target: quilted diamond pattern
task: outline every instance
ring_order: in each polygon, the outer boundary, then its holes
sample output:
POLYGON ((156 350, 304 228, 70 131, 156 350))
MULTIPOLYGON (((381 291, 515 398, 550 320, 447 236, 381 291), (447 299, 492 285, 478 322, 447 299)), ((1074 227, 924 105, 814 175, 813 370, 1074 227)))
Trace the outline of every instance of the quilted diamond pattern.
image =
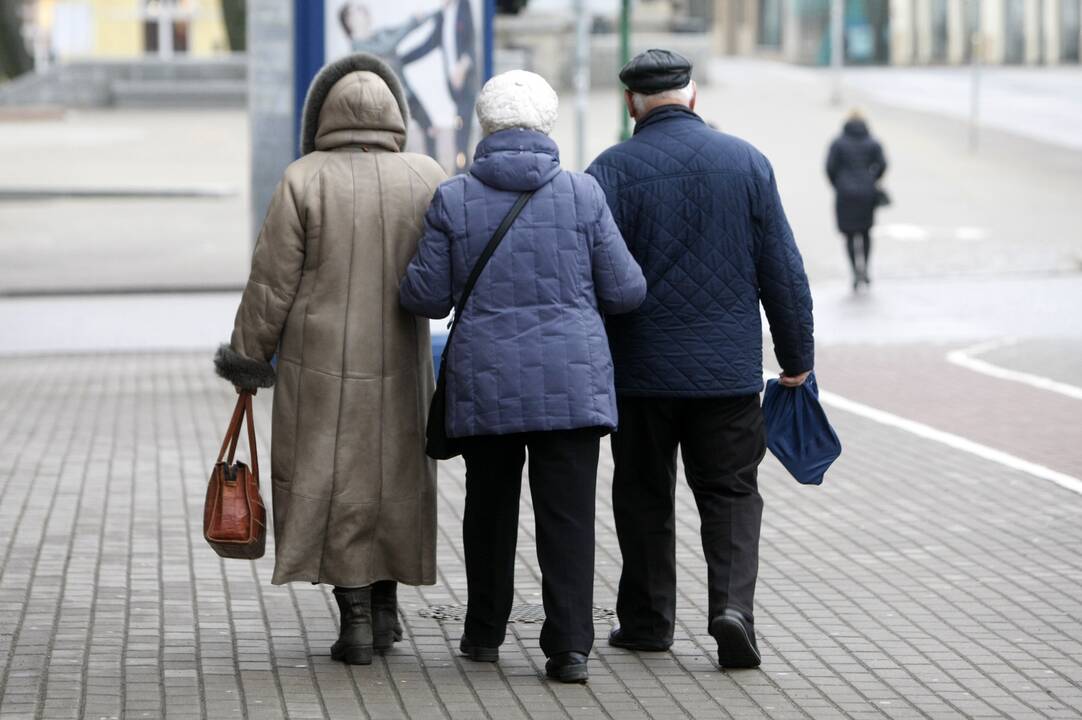
POLYGON ((617 224, 648 282, 647 298, 636 311, 609 319, 607 326, 614 361, 617 392, 630 395, 707 397, 750 394, 761 391, 762 337, 759 303, 766 310, 778 362, 786 372, 795 374, 812 368, 814 356, 812 300, 802 260, 783 210, 772 169, 767 159, 750 144, 711 129, 689 109, 674 105, 659 108, 638 123, 634 137, 605 151, 587 170, 602 186, 617 224))
POLYGON ((538 132, 511 129, 492 134, 479 145, 471 172, 446 181, 438 189, 426 217, 425 232, 400 288, 401 303, 414 313, 436 318, 445 316, 455 304, 472 267, 521 190, 537 189, 483 271, 463 312, 447 358, 448 433, 453 437, 593 427, 615 428, 617 421, 613 369, 602 313, 616 314, 636 308, 645 296, 646 282, 618 231, 600 188, 591 176, 561 171, 555 143, 538 132))

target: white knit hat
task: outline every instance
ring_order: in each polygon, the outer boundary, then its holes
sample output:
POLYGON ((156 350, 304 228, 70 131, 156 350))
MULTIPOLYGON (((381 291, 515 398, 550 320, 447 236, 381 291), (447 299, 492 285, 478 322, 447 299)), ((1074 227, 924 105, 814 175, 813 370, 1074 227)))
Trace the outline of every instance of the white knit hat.
POLYGON ((557 117, 558 99, 556 92, 540 75, 522 70, 512 70, 492 77, 482 88, 476 103, 476 112, 484 135, 511 128, 524 128, 550 134, 557 117))

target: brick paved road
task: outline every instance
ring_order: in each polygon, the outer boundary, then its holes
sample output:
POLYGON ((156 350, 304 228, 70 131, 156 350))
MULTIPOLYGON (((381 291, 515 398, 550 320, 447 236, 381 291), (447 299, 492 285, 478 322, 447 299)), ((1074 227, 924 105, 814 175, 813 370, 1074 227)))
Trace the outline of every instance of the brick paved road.
MULTIPOLYGON (((679 490, 680 609, 677 639, 670 653, 636 654, 598 644, 589 686, 559 686, 543 680, 536 624, 515 624, 498 666, 463 663, 453 651, 462 625, 421 617, 419 610, 466 601, 459 528, 463 497, 463 467, 453 462, 440 468, 439 584, 402 593, 406 640, 369 668, 348 668, 328 659, 336 628, 332 600, 324 587, 269 585, 271 562, 220 561, 200 540, 201 492, 233 392, 211 375, 207 353, 178 355, 142 354, 0 359, 0 717, 421 718, 827 718, 1082 717, 1082 495, 857 417, 834 413, 846 451, 822 488, 802 488, 768 460, 761 478, 767 504, 757 622, 764 659, 762 670, 720 672, 704 625, 705 581, 693 501, 684 487, 679 490)), ((612 608, 620 563, 609 501, 611 462, 605 458, 600 477, 597 604, 612 608)), ((520 603, 538 603, 539 590, 529 509, 522 516, 517 588, 520 603)), ((269 395, 259 397, 260 438, 267 447, 269 395)), ((601 638, 611 626, 604 620, 596 628, 601 638)))

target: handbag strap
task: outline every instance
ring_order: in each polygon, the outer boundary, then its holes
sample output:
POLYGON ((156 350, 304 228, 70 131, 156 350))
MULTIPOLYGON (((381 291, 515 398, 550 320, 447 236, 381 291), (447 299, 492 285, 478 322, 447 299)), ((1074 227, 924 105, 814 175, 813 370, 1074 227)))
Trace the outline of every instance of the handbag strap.
POLYGON ((253 475, 257 482, 259 477, 258 458, 253 413, 253 394, 249 392, 245 392, 245 412, 246 416, 250 457, 250 467, 253 475))
POLYGON ((226 457, 226 451, 229 450, 229 461, 231 464, 239 436, 240 425, 243 415, 245 406, 244 401, 244 393, 239 393, 235 407, 230 421, 220 450, 216 462, 221 463, 226 457))
MULTIPOLYGON (((454 316, 441 357, 445 361, 450 343, 467 300, 472 292, 481 273, 511 226, 535 191, 531 190, 520 194, 513 205, 503 219, 477 261, 472 268, 464 286, 458 303, 454 309, 454 316)), ((441 370, 445 363, 441 362, 441 370)))
POLYGON ((247 426, 250 456, 250 465, 254 476, 258 479, 259 474, 258 465, 258 456, 254 426, 252 392, 242 391, 239 395, 227 432, 218 456, 217 463, 224 461, 232 466, 239 440, 242 423, 246 420, 247 426))

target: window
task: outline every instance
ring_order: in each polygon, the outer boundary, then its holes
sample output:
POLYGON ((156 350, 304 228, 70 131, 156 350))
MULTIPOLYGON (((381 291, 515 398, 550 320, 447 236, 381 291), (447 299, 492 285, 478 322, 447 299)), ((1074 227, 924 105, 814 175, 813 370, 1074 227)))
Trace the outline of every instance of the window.
POLYGON ((147 54, 157 54, 167 57, 175 53, 187 53, 189 49, 189 39, 191 12, 185 0, 143 0, 142 4, 144 49, 147 54))
POLYGON ((970 63, 973 59, 973 43, 977 35, 980 31, 980 0, 964 0, 964 46, 965 50, 964 55, 966 61, 970 63))
POLYGON ((781 48, 782 42, 782 7, 781 0, 761 0, 758 7, 759 11, 758 24, 758 45, 773 48, 781 48))
POLYGON ((1079 0, 1059 0, 1060 4, 1060 60, 1068 62, 1080 62, 1080 33, 1082 33, 1082 23, 1080 23, 1080 15, 1082 15, 1082 7, 1079 0))
POLYGON ((1004 57, 1004 62, 1008 64, 1022 64, 1025 60, 1026 39, 1025 34, 1025 0, 1005 0, 1004 15, 1005 48, 1004 57))
POLYGON ((947 0, 932 0, 931 8, 932 36, 932 47, 931 58, 933 62, 944 63, 948 58, 948 15, 947 0))

